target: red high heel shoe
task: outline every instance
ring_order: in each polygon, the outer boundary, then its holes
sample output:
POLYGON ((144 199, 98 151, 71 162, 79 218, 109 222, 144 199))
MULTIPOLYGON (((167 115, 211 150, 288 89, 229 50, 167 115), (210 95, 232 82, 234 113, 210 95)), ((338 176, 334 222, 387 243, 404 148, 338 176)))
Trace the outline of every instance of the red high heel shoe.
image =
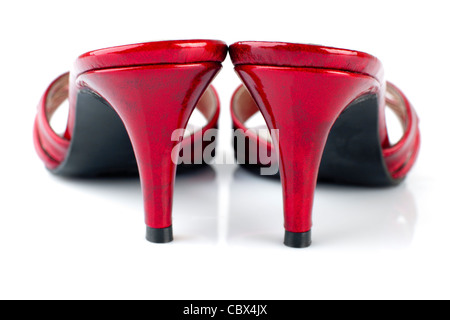
MULTIPOLYGON (((157 243, 165 243, 173 240, 171 215, 173 191, 176 166, 172 160, 172 151, 179 145, 179 141, 172 141, 172 132, 177 129, 185 129, 192 113, 196 107, 209 120, 203 131, 217 127, 220 107, 215 89, 209 86, 215 76, 220 70, 228 49, 224 42, 197 40, 147 43, 99 50, 82 55, 77 60, 73 71, 58 78, 45 93, 39 105, 34 131, 34 141, 38 154, 52 173, 67 176, 90 176, 128 173, 139 170, 144 197, 148 240, 157 243), (57 135, 48 124, 56 109, 69 97, 70 108, 67 130, 64 136, 57 135)), ((197 145, 194 139, 191 145, 197 145)))
MULTIPOLYGON (((418 155, 420 140, 417 115, 403 93, 393 85, 385 82, 381 63, 373 56, 360 52, 318 46, 282 43, 242 42, 230 46, 230 53, 237 72, 246 86, 238 89, 233 98, 231 107, 235 128, 246 130, 245 122, 260 109, 269 129, 279 129, 279 134, 272 137, 279 148, 279 165, 284 197, 285 225, 286 231, 285 242, 287 246, 299 248, 308 247, 311 243, 312 211, 316 184, 318 180, 331 182, 373 186, 392 186, 402 182, 413 165, 418 155), (392 108, 401 120, 405 130, 403 138, 395 146, 390 143, 386 127, 385 106, 392 108)), ((259 158, 256 164, 249 164, 249 150, 257 150, 254 145, 266 146, 276 153, 275 145, 269 140, 248 132, 247 138, 253 146, 248 148, 244 156, 246 167, 252 169, 264 167, 259 158)))

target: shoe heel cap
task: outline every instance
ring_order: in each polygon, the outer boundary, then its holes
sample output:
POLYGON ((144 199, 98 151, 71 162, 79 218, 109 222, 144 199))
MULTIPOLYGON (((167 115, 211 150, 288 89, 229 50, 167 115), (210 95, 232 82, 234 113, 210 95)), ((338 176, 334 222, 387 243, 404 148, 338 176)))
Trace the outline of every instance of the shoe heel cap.
POLYGON ((302 233, 297 233, 286 231, 284 244, 289 247, 294 248, 307 248, 311 246, 312 242, 312 236, 311 231, 306 232, 302 233))
POLYGON ((172 226, 167 228, 160 229, 152 228, 147 226, 146 235, 146 237, 147 241, 160 244, 172 242, 173 240, 173 230, 172 226))

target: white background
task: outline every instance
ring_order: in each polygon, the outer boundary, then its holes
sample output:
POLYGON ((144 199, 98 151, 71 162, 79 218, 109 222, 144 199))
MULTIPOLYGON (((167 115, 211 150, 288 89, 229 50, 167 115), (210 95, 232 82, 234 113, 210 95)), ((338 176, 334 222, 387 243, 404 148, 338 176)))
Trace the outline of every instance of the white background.
MULTIPOLYGON (((202 1, 48 1, 4 1, 0 4, 1 60, 0 87, 0 169, 0 298, 64 298, 211 299, 370 299, 449 298, 450 273, 449 138, 450 103, 448 98, 450 66, 449 10, 448 1, 264 1, 202 1), (308 250, 296 250, 283 247, 281 183, 252 176, 234 166, 221 166, 199 174, 179 178, 176 185, 174 214, 175 242, 168 245, 153 245, 144 240, 145 229, 139 183, 137 179, 85 180, 61 179, 50 175, 35 154, 32 143, 32 127, 37 103, 47 86, 55 77, 69 69, 78 55, 90 50, 117 45, 158 40, 191 39, 195 38, 218 39, 231 43, 242 40, 267 40, 322 44, 370 52, 380 58, 385 66, 388 78, 403 89, 420 113, 423 144, 420 160, 404 185, 394 189, 367 189, 332 186, 318 186, 314 217, 314 245, 308 250)), ((222 102, 221 128, 231 128, 228 108, 230 97, 239 82, 228 59, 215 82, 222 102)), ((224 133, 220 145, 222 153, 232 152, 228 136, 224 133)))

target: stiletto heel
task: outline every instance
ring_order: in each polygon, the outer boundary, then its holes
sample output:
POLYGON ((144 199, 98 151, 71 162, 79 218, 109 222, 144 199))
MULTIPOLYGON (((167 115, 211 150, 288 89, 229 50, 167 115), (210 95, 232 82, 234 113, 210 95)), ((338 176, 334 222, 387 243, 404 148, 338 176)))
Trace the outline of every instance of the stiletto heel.
POLYGON ((287 246, 302 247, 308 247, 311 242, 312 211, 315 191, 320 164, 328 136, 334 123, 343 111, 355 98, 365 93, 379 93, 379 86, 375 80, 365 76, 327 70, 267 67, 263 66, 236 66, 237 71, 260 107, 270 129, 280 129, 279 137, 277 142, 280 152, 280 172, 284 195, 284 202, 286 237, 285 241, 287 246), (263 97, 259 92, 265 92, 263 97))
MULTIPOLYGON (((155 58, 161 45, 158 43, 141 45, 139 59, 143 56, 147 57, 143 62, 126 55, 121 48, 110 48, 107 55, 89 54, 83 57, 97 57, 96 63, 101 64, 101 68, 93 67, 89 70, 82 70, 71 76, 70 91, 70 111, 68 131, 65 139, 70 139, 70 146, 60 158, 60 163, 52 155, 52 149, 44 147, 55 143, 55 139, 47 142, 46 133, 42 128, 48 123, 38 120, 51 108, 48 104, 52 97, 44 96, 43 108, 38 118, 35 134, 37 148, 50 170, 57 174, 66 175, 85 175, 112 174, 133 169, 137 165, 139 171, 144 198, 147 233, 147 240, 156 243, 165 243, 173 240, 172 227, 172 200, 175 176, 177 167, 172 158, 173 151, 178 154, 180 146, 179 141, 173 141, 172 134, 176 129, 185 129, 192 113, 202 97, 203 111, 208 115, 209 127, 216 126, 219 107, 215 94, 210 90, 205 93, 210 83, 221 68, 221 63, 226 55, 227 46, 218 42, 198 41, 200 42, 169 42, 165 44, 173 54, 165 60, 155 58), (112 56, 114 51, 121 61, 127 61, 126 65, 122 66, 106 60, 112 56), (188 50, 191 45, 197 52, 202 45, 204 50, 197 53, 188 50), (210 103, 205 109, 205 103, 210 103)), ((80 58, 77 65, 78 69, 82 69, 84 60, 80 58)))
POLYGON ((162 243, 172 241, 172 223, 171 219, 173 190, 176 170, 176 165, 172 160, 172 152, 176 146, 180 147, 179 141, 172 141, 172 133, 179 128, 185 129, 191 114, 200 98, 215 75, 221 68, 219 63, 206 63, 189 65, 169 65, 153 66, 96 71, 83 74, 78 79, 81 88, 88 88, 108 101, 123 121, 130 138, 135 153, 140 175, 145 207, 147 230, 147 239, 152 242, 162 243))
POLYGON ((417 154, 419 139, 416 117, 406 100, 400 103, 400 113, 410 115, 404 118, 406 126, 410 128, 397 151, 406 155, 388 167, 390 158, 384 159, 390 147, 384 120, 386 85, 381 79, 382 75, 381 66, 375 58, 349 51, 311 46, 249 42, 231 45, 231 53, 237 72, 248 90, 240 88, 233 99, 232 110, 235 127, 246 130, 245 121, 256 113, 258 107, 265 119, 269 129, 278 130, 278 134, 272 135, 274 141, 268 145, 278 145, 280 174, 283 192, 286 236, 285 245, 301 249, 311 245, 312 213, 315 189, 319 176, 323 180, 345 183, 376 185, 396 185, 406 176, 405 167, 411 167, 417 154), (248 94, 253 97, 254 103, 249 102, 248 94), (360 59, 351 64, 355 56, 360 59))

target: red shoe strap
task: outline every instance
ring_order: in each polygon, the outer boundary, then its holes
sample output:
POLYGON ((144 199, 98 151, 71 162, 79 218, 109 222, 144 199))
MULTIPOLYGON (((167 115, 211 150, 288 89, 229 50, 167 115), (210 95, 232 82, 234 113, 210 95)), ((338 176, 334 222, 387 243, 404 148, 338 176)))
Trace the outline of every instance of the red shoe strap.
POLYGON ((411 104, 402 91, 392 84, 388 82, 387 87, 387 92, 386 103, 397 115, 401 121, 405 131, 404 135, 398 143, 383 150, 384 157, 389 170, 391 173, 394 179, 400 179, 405 177, 416 161, 421 141, 419 127, 419 119, 411 104))

